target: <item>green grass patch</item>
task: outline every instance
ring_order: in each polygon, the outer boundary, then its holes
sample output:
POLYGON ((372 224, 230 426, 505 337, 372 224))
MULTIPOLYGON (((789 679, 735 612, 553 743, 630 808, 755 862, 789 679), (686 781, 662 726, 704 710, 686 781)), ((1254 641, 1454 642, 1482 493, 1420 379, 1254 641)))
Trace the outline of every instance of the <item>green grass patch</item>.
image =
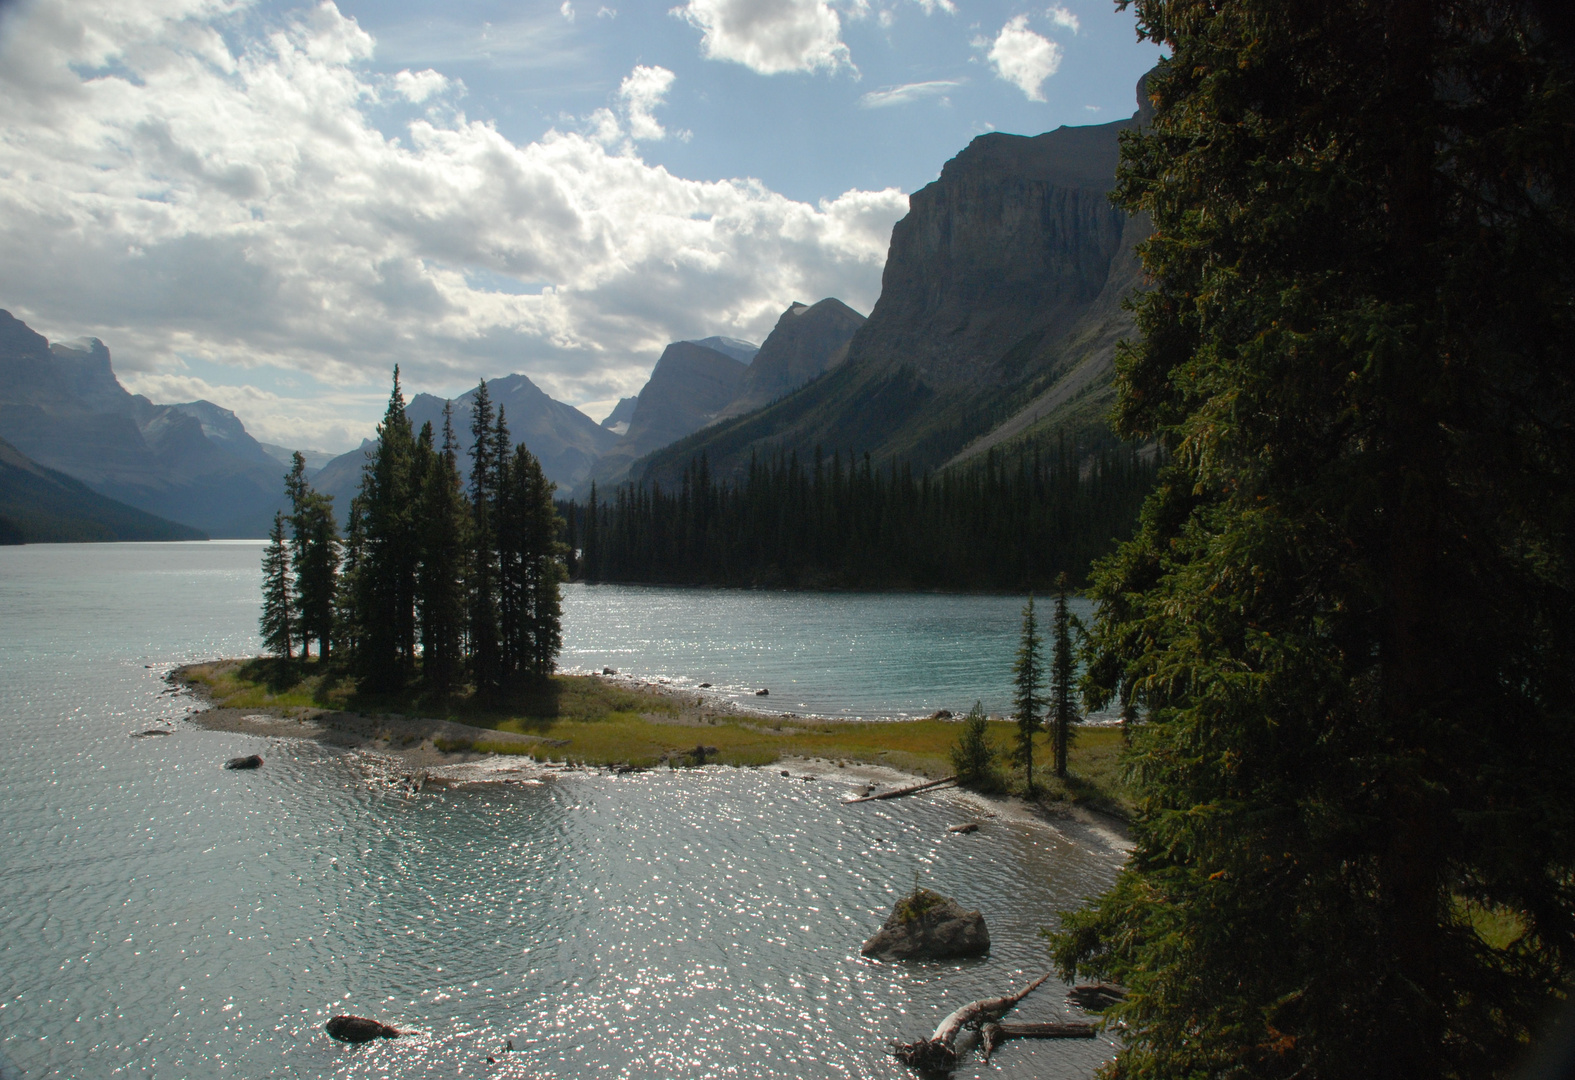
MULTIPOLYGON (((529 743, 439 736, 434 741, 441 751, 531 755, 537 759, 607 765, 653 766, 664 761, 683 767, 698 761, 693 748, 708 747, 704 761, 739 766, 765 766, 789 756, 876 763, 933 778, 951 774, 950 750, 962 732, 961 722, 930 719, 882 722, 835 722, 733 713, 685 704, 696 700, 622 685, 594 676, 557 676, 501 696, 479 697, 467 690, 438 695, 414 687, 400 694, 362 695, 346 671, 336 665, 265 658, 193 666, 182 671, 185 681, 204 690, 218 706, 263 709, 315 708, 451 720, 480 728, 534 737, 529 743)), ((1077 733, 1065 782, 1050 775, 1048 734, 1036 738, 1036 782, 1041 799, 1064 799, 1123 814, 1128 807, 1119 772, 1120 731, 1088 728, 1077 733)), ((998 721, 990 723, 989 742, 1003 752, 1015 737, 1015 724, 998 721)), ((1023 793, 1022 770, 1001 770, 1008 790, 1023 793)))

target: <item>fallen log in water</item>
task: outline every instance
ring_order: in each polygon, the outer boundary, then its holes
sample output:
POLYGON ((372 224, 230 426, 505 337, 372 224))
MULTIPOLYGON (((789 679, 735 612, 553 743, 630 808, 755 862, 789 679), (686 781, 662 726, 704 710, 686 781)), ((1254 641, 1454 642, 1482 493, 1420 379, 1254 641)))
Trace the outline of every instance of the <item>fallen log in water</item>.
POLYGON ((990 1022, 981 1027, 982 1059, 987 1061, 999 1044, 1014 1038, 1050 1039, 1055 1038, 1094 1038, 1097 1032, 1097 1025, 1092 1022, 1059 1022, 1016 1024, 1006 1024, 990 1022))
POLYGON ((845 801, 849 805, 869 801, 892 799, 925 791, 955 781, 956 776, 948 776, 937 780, 929 781, 894 790, 853 799, 845 801))
POLYGON ((1090 1012, 1100 1012, 1126 999, 1126 988, 1113 984, 1099 983, 1078 985, 1068 990, 1067 999, 1085 1011, 1090 1012))
POLYGON ((943 1019, 929 1039, 921 1039, 911 1043, 897 1045, 893 1048, 894 1056, 902 1063, 920 1071, 931 1072, 949 1071, 956 1067, 957 1055, 954 1044, 959 1033, 967 1026, 997 1021, 1049 978, 1047 973, 1015 994, 997 998, 976 1000, 954 1011, 943 1019))

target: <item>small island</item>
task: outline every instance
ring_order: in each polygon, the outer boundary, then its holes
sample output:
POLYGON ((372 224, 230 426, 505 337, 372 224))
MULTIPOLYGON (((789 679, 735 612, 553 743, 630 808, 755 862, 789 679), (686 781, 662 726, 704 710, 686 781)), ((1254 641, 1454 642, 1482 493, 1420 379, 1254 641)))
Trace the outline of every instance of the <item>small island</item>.
MULTIPOLYGON (((872 765, 929 778, 952 772, 952 751, 965 725, 948 714, 910 720, 856 721, 745 711, 705 693, 613 676, 559 674, 479 699, 469 688, 439 695, 415 685, 394 693, 365 693, 338 664, 263 657, 184 665, 169 673, 171 683, 191 690, 209 705, 188 719, 206 728, 312 740, 334 746, 390 755, 412 774, 427 773, 439 784, 449 767, 500 758, 551 765, 633 769, 709 765, 766 766, 789 760, 820 759, 848 769, 872 765)), ((1036 802, 1048 809, 1075 807, 1124 818, 1129 807, 1116 765, 1123 739, 1118 728, 1087 727, 1072 749, 1068 777, 1036 781, 1036 802)), ((1015 722, 991 719, 988 738, 1002 748, 1017 737, 1015 722)), ((1006 772, 1002 794, 1022 794, 1019 778, 1006 772)), ((483 779, 484 769, 463 773, 483 779)))

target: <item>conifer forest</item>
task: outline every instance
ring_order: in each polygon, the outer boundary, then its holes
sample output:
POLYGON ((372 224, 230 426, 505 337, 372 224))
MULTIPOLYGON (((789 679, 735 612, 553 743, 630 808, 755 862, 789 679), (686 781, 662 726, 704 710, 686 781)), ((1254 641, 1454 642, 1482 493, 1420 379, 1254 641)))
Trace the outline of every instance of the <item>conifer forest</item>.
POLYGON ((330 499, 310 489, 300 453, 286 483, 293 511, 277 519, 265 552, 262 636, 273 653, 288 657, 297 644, 305 656, 314 639, 324 660, 336 655, 369 691, 398 689, 418 676, 430 688, 447 689, 464 680, 483 690, 550 675, 561 647, 559 586, 564 574, 562 528, 538 460, 522 445, 513 447, 502 408, 494 411, 482 382, 470 422, 468 489, 459 473, 460 443, 447 408, 441 433, 426 424, 416 433, 407 418, 396 367, 392 394, 350 511, 346 537, 339 536, 330 499))
POLYGON ((989 454, 981 465, 921 475, 895 462, 883 469, 862 458, 834 452, 806 462, 791 454, 751 463, 745 476, 732 483, 712 475, 704 457, 691 461, 677 490, 626 485, 604 498, 593 489, 586 503, 563 503, 568 545, 578 550, 577 575, 589 581, 860 589, 1046 590, 1062 572, 1082 580, 1091 562, 1130 534, 1141 502, 1153 485, 1157 464, 1128 446, 1080 454, 1062 442, 1051 453, 989 454))

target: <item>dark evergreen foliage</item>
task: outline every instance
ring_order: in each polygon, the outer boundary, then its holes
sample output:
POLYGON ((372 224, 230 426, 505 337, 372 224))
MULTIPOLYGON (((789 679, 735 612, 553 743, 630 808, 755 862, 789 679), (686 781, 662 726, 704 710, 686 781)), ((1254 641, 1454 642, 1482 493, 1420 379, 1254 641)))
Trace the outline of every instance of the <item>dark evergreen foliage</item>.
POLYGON ((285 524, 282 512, 276 512, 263 557, 262 610, 260 618, 260 631, 264 646, 268 651, 287 660, 292 659, 296 632, 296 608, 291 579, 289 551, 285 541, 285 524))
POLYGON ((1042 654, 1042 638, 1039 632, 1033 597, 1031 594, 1024 609, 1019 649, 1013 666, 1014 682, 1014 717, 1018 726, 1017 740, 1012 752, 1012 761, 1025 767, 1027 792, 1031 795, 1036 791, 1033 776, 1033 737, 1043 729, 1043 718, 1039 711, 1046 703, 1042 693, 1045 675, 1042 654))
POLYGON ((1082 458, 1062 445, 1054 455, 1029 454, 1007 460, 990 453, 982 466, 917 477, 904 467, 876 471, 869 460, 819 455, 807 465, 794 455, 753 464, 737 485, 716 480, 703 456, 691 463, 678 490, 623 486, 605 503, 593 488, 586 504, 562 507, 581 540, 579 571, 585 580, 795 587, 993 589, 1016 591, 1049 586, 1063 570, 1080 579, 1093 559, 1130 534, 1141 500, 1152 487, 1155 465, 1128 448, 1082 458))
MULTIPOLYGON (((451 411, 445 408, 441 447, 428 423, 412 436, 396 368, 389 403, 350 514, 342 561, 329 500, 309 489, 300 454, 286 485, 297 507, 297 582, 305 581, 300 568, 321 557, 330 589, 325 620, 333 625, 333 638, 365 690, 388 691, 404 687, 419 668, 425 686, 442 692, 456 687, 468 672, 478 690, 491 690, 512 682, 543 679, 554 670, 562 642, 559 586, 564 579, 562 523, 553 506, 552 489, 535 457, 522 445, 513 451, 501 409, 495 416, 483 382, 473 420, 472 481, 469 499, 463 491, 451 411)), ((264 633, 277 614, 265 603, 264 633)), ((265 556, 265 573, 277 572, 276 561, 265 556)))
POLYGON ((448 689, 462 676, 465 635, 465 580, 468 510, 457 465, 457 447, 452 426, 452 406, 445 402, 442 446, 434 449, 431 429, 425 425, 418 441, 417 475, 420 479, 417 497, 420 554, 417 582, 423 680, 431 689, 448 689))
POLYGON ((377 431, 377 445, 363 471, 361 489, 356 497, 363 522, 364 540, 358 559, 357 613, 362 635, 354 658, 363 681, 372 690, 386 690, 401 687, 413 672, 416 660, 416 572, 419 554, 414 498, 415 443, 405 409, 396 366, 388 405, 377 431))
POLYGON ((297 615, 297 636, 301 643, 303 658, 310 655, 309 642, 318 640, 320 656, 328 658, 335 633, 335 615, 340 557, 340 542, 332 505, 332 497, 313 490, 306 479, 304 457, 297 451, 293 456, 291 472, 286 476, 286 490, 291 503, 291 559, 295 574, 295 600, 297 615))
POLYGON ((555 511, 552 495, 554 485, 547 481, 537 459, 522 445, 517 447, 500 482, 498 555, 502 628, 501 666, 505 679, 526 675, 540 677, 550 673, 561 645, 559 586, 565 575, 562 559, 566 549, 557 539, 565 524, 555 511))
POLYGON ((1482 1078, 1505 1075, 1575 976, 1575 280, 1575 79, 1530 5, 1490 0, 1138 0, 1139 30, 1173 55, 1147 83, 1157 111, 1151 128, 1125 142, 1117 199, 1154 222, 1142 254, 1153 288, 1134 303, 1142 339, 1119 361, 1117 425, 1126 438, 1158 439, 1171 453, 1134 539, 1099 567, 1088 689, 1095 706, 1114 699, 1146 708, 1128 754, 1140 795, 1132 855, 1110 892, 1066 920, 1053 945, 1061 971, 1116 980, 1131 991, 1116 1011, 1126 1044, 1107 1074, 1120 1077, 1482 1078))
MULTIPOLYGON (((494 414, 486 384, 481 380, 473 406, 470 490, 471 529, 470 578, 467 588, 470 665, 477 688, 497 687, 503 680, 501 643, 499 580, 500 574, 496 528, 497 507, 501 499, 499 476, 503 466, 495 450, 494 414)), ((503 427, 502 416, 497 416, 497 426, 503 427)))
POLYGON ((1073 698, 1076 667, 1072 638, 1077 621, 1069 612, 1067 600, 1068 578, 1063 573, 1056 580, 1056 598, 1052 626, 1052 655, 1050 675, 1050 720, 1053 742, 1053 765, 1056 776, 1065 778, 1072 728, 1078 719, 1073 698))
POLYGON ((988 740, 988 722, 980 701, 976 703, 963 720, 963 730, 951 752, 952 765, 959 785, 979 791, 990 792, 998 790, 1001 784, 995 765, 997 753, 988 740))

